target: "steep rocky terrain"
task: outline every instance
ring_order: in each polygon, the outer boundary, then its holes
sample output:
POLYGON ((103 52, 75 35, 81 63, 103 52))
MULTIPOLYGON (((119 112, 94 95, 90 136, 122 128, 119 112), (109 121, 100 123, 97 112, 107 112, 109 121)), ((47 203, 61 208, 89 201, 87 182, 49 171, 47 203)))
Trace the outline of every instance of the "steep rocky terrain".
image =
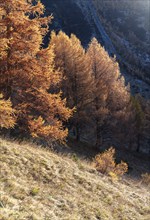
POLYGON ((105 47, 108 51, 109 53, 114 54, 116 53, 115 49, 109 37, 102 26, 96 11, 93 1, 89 0, 84 1, 82 0, 52 0, 46 1, 48 0, 42 0, 42 3, 45 5, 46 9, 46 14, 53 14, 54 18, 53 23, 52 21, 51 29, 53 29, 57 31, 62 30, 68 34, 69 36, 72 32, 73 33, 81 40, 82 44, 86 47, 90 41, 92 37, 96 37, 105 47))
POLYGON ((139 181, 137 181, 125 178, 117 182, 113 182, 107 177, 98 173, 93 167, 91 163, 81 159, 74 155, 70 155, 55 154, 55 153, 45 149, 25 143, 20 144, 10 141, 0 139, 0 150, 1 152, 0 161, 0 220, 88 220, 122 220, 148 220, 150 217, 150 195, 148 187, 139 181))
MULTIPOLYGON (((120 64, 123 64, 125 71, 135 78, 141 79, 149 84, 150 84, 150 70, 149 72, 150 66, 150 0, 139 1, 133 0, 134 1, 124 0, 120 1, 116 0, 109 1, 99 0, 93 0, 96 7, 97 14, 101 22, 112 41, 117 51, 121 58, 120 60, 120 64)), ((145 85, 136 81, 135 85, 138 84, 138 87, 143 88, 147 85, 145 85)))
MULTIPOLYGON (((100 6, 103 1, 101 0, 42 0, 46 8, 46 14, 53 14, 54 18, 51 26, 51 30, 53 29, 57 31, 62 30, 68 34, 74 33, 81 41, 86 48, 92 37, 96 37, 99 41, 105 48, 111 56, 116 55, 121 67, 121 71, 125 78, 127 83, 130 82, 132 91, 134 93, 141 93, 144 97, 149 98, 150 96, 149 75, 148 75, 150 63, 148 56, 148 47, 146 45, 147 51, 143 57, 143 63, 146 59, 146 69, 139 72, 139 68, 144 68, 140 65, 136 64, 132 65, 132 62, 129 62, 129 58, 126 58, 126 54, 129 54, 130 59, 135 57, 136 63, 140 63, 136 60, 137 54, 141 57, 139 50, 137 51, 133 45, 129 44, 127 40, 123 38, 116 34, 116 31, 109 32, 106 22, 106 27, 103 21, 109 15, 109 19, 113 20, 109 11, 111 9, 106 10, 106 14, 103 13, 103 18, 100 16, 101 12, 98 8, 95 2, 100 6), (120 48, 125 48, 125 53, 120 52, 120 48), (120 42, 117 45, 116 42, 120 42), (116 35, 115 40, 113 39, 116 35)), ((111 29, 115 28, 114 27, 112 22, 111 29)), ((114 8, 111 8, 112 13, 114 8)), ((120 12, 118 8, 118 13, 120 12)), ((48 42, 48 39, 45 40, 48 42)))

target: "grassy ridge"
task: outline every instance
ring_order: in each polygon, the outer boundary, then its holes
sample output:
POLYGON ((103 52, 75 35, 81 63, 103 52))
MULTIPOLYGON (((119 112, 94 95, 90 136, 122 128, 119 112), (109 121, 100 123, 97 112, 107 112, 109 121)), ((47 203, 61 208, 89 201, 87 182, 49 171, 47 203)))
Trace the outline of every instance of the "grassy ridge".
POLYGON ((40 220, 91 220, 146 220, 150 219, 150 193, 147 187, 140 184, 136 184, 127 180, 115 183, 112 183, 110 179, 102 175, 98 174, 96 170, 89 164, 81 160, 73 161, 70 157, 58 155, 45 149, 29 145, 30 144, 20 144, 0 139, 1 164, 0 171, 0 191, 1 195, 0 200, 0 219, 5 220, 25 220, 23 219, 40 220))

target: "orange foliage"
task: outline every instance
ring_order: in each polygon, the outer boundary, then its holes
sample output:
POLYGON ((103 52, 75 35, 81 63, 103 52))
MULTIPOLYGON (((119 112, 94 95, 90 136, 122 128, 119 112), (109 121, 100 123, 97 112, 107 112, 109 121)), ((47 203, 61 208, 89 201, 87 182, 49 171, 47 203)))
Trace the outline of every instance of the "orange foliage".
POLYGON ((60 71, 54 70, 54 53, 52 47, 42 48, 43 38, 48 31, 48 25, 52 17, 43 18, 44 10, 44 6, 38 1, 34 5, 32 1, 20 0, 16 1, 10 0, 1 0, 0 3, 0 80, 0 90, 6 99, 10 98, 17 115, 17 126, 20 131, 25 131, 28 135, 31 132, 34 137, 46 137, 58 140, 64 140, 67 134, 66 130, 63 130, 63 122, 67 120, 71 116, 72 112, 69 108, 66 107, 66 101, 61 99, 61 93, 49 94, 50 87, 55 87, 61 80, 61 75, 60 71))
POLYGON ((0 128, 8 128, 12 127, 10 128, 14 127, 15 123, 15 112, 12 108, 12 104, 11 104, 10 100, 4 100, 2 95, 0 93, 0 128))
POLYGON ((115 153, 115 149, 111 147, 112 148, 110 148, 104 152, 100 154, 96 155, 95 160, 95 166, 98 171, 104 174, 114 173, 117 176, 121 176, 128 171, 128 165, 124 162, 120 161, 122 162, 120 164, 116 164, 115 161, 114 155, 115 153))
POLYGON ((102 134, 105 124, 111 125, 113 120, 114 121, 122 115, 125 117, 125 113, 127 105, 130 101, 130 94, 127 87, 125 87, 124 79, 125 78, 121 77, 119 66, 114 57, 113 60, 105 50, 98 42, 95 38, 93 38, 87 50, 88 61, 91 65, 92 73, 94 77, 94 87, 93 89, 94 93, 94 97, 92 105, 93 107, 92 115, 96 125, 96 144, 98 148, 102 143, 102 134))
POLYGON ((64 33, 61 30, 56 36, 56 32, 52 32, 50 45, 54 47, 56 67, 61 69, 63 73, 63 80, 61 86, 63 92, 63 96, 66 97, 67 105, 71 108, 75 107, 76 109, 69 123, 76 127, 77 139, 79 139, 80 134, 80 130, 83 124, 86 124, 90 117, 88 111, 93 96, 92 91, 93 82, 93 78, 91 74, 91 69, 84 49, 81 44, 80 40, 74 35, 72 34, 70 38, 64 33))
POLYGON ((50 125, 45 125, 45 122, 41 116, 37 119, 36 119, 29 121, 29 126, 32 137, 36 138, 38 137, 42 138, 43 137, 52 141, 59 140, 64 140, 65 138, 68 134, 68 130, 66 128, 65 131, 61 123, 61 122, 56 119, 55 123, 50 125))

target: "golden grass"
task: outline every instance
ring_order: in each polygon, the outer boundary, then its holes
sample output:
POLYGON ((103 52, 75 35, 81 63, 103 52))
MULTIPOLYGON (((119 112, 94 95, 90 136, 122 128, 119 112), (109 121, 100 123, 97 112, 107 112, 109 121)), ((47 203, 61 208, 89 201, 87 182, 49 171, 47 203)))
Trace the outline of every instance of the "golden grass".
POLYGON ((150 193, 145 185, 136 185, 128 180, 124 181, 112 183, 110 179, 107 177, 98 173, 92 166, 84 161, 71 159, 70 157, 58 155, 48 150, 36 146, 32 146, 28 144, 19 144, 1 139, 0 140, 1 163, 0 176, 0 191, 1 195, 0 200, 0 219, 5 220, 99 220, 146 220, 150 219, 150 193))

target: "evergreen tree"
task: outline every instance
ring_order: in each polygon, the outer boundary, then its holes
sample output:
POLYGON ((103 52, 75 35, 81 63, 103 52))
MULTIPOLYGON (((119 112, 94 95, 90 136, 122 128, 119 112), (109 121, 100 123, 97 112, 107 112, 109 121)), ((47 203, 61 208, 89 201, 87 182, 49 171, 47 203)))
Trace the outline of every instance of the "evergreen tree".
POLYGON ((146 116, 147 108, 145 108, 146 107, 148 107, 140 95, 135 95, 137 96, 131 97, 132 109, 133 113, 133 117, 134 121, 133 119, 134 136, 130 138, 135 138, 135 140, 134 140, 136 144, 136 151, 139 152, 141 147, 141 141, 145 128, 146 116), (144 111, 144 107, 145 109, 144 111))
POLYGON ((52 17, 43 18, 44 10, 44 6, 39 1, 25 0, 20 0, 16 1, 12 0, 0 0, 0 55, 1 53, 0 62, 0 92, 4 94, 4 98, 8 99, 10 97, 13 107, 16 111, 17 117, 17 128, 27 134, 31 134, 35 137, 45 137, 52 140, 63 140, 67 134, 67 130, 64 130, 63 125, 63 121, 67 121, 71 114, 71 110, 65 107, 65 100, 61 100, 61 93, 53 94, 49 94, 48 91, 51 86, 55 86, 60 80, 60 75, 54 68, 54 56, 53 49, 49 47, 45 49, 42 48, 43 39, 48 30, 48 24, 52 17))

